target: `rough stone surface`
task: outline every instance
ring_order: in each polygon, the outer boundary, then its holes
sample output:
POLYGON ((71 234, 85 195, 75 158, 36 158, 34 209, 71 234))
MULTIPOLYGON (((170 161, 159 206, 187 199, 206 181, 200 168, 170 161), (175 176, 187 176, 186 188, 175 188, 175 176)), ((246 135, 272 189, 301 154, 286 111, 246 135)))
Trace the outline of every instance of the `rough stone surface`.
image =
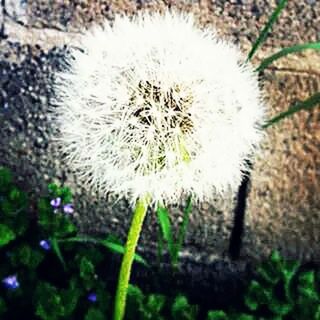
MULTIPOLYGON (((7 18, 6 22, 9 38, 0 42, 0 117, 1 129, 0 164, 7 165, 16 172, 21 185, 35 193, 45 192, 47 183, 53 179, 71 186, 75 194, 76 218, 82 231, 88 233, 115 233, 124 239, 130 222, 131 211, 124 199, 113 205, 112 199, 100 199, 84 187, 64 164, 59 150, 55 147, 50 129, 50 115, 47 111, 52 92, 50 87, 54 71, 63 66, 63 59, 68 50, 64 45, 78 45, 79 33, 94 22, 101 22, 105 17, 111 21, 116 13, 134 14, 138 10, 162 10, 168 6, 194 12, 200 24, 217 27, 220 34, 238 43, 246 53, 275 6, 275 1, 250 0, 226 1, 219 0, 207 1, 136 1, 126 0, 50 1, 50 8, 46 1, 34 0, 28 3, 26 28, 7 18)), ((268 129, 268 135, 253 171, 242 256, 243 260, 262 259, 272 248, 280 248, 284 254, 291 257, 320 260, 319 239, 320 214, 319 183, 319 110, 315 109, 311 112, 303 112, 275 127, 268 129)), ((213 204, 203 204, 193 210, 190 226, 182 255, 208 264, 217 259, 226 258, 233 218, 232 213, 234 202, 231 194, 224 202, 220 198, 213 204)), ((293 102, 319 90, 320 78, 320 54, 307 52, 302 55, 291 57, 275 64, 262 75, 265 83, 271 116, 286 108, 293 102)), ((253 62, 257 65, 261 59, 280 47, 310 41, 319 41, 320 2, 289 1, 288 6, 275 26, 272 34, 253 62)), ((158 230, 154 214, 150 213, 145 224, 139 249, 149 248, 155 253, 158 230)), ((171 208, 175 228, 180 223, 181 207, 171 208)))

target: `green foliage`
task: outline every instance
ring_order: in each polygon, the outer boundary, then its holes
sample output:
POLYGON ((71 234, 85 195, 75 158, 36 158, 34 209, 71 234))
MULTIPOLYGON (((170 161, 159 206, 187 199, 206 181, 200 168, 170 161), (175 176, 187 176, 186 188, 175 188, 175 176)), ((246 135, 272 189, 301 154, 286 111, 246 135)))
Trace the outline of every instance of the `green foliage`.
POLYGON ((273 125, 282 120, 285 118, 289 117, 298 112, 302 110, 310 110, 315 107, 320 105, 320 92, 318 92, 313 95, 307 99, 301 102, 299 102, 293 105, 286 111, 280 113, 274 117, 269 120, 264 126, 264 128, 268 128, 268 127, 273 125))
POLYGON ((224 311, 220 310, 216 311, 209 311, 208 313, 207 320, 227 320, 229 319, 227 315, 224 311))
POLYGON ((66 203, 65 204, 72 202, 72 195, 71 191, 68 187, 62 186, 64 187, 60 187, 55 184, 51 183, 53 184, 49 184, 48 187, 50 194, 51 198, 55 198, 59 197, 62 199, 62 203, 66 203))
POLYGON ((75 235, 77 230, 76 226, 72 222, 69 217, 60 212, 53 214, 53 210, 51 206, 48 198, 46 199, 40 199, 38 205, 39 223, 42 227, 45 232, 50 236, 48 237, 57 238, 63 238, 69 236, 75 235))
POLYGON ((11 241, 15 239, 15 234, 7 225, 1 224, 0 225, 0 247, 1 247, 7 244, 11 241))
POLYGON ((274 11, 270 17, 264 28, 261 31, 256 41, 253 45, 251 51, 249 52, 247 60, 251 60, 254 55, 259 47, 261 46, 266 39, 270 30, 280 14, 286 5, 288 1, 289 0, 280 0, 279 3, 274 11))
POLYGON ((159 235, 158 252, 159 255, 162 254, 162 250, 163 242, 167 244, 172 266, 175 268, 178 266, 178 261, 179 253, 181 250, 185 237, 189 220, 189 216, 192 210, 192 200, 190 195, 187 201, 186 207, 183 213, 183 219, 178 231, 177 241, 175 242, 173 235, 168 209, 160 206, 157 207, 157 217, 160 227, 161 231, 159 235))
MULTIPOLYGON (((60 188, 55 185, 50 185, 50 196, 40 199, 37 219, 29 219, 28 199, 25 194, 13 185, 12 178, 8 170, 0 171, 1 178, 0 207, 0 259, 6 263, 0 263, 0 279, 16 274, 20 285, 18 290, 10 290, 0 289, 0 318, 6 319, 17 318, 15 312, 20 312, 19 317, 34 318, 46 320, 109 319, 112 315, 112 297, 104 277, 104 271, 110 262, 106 249, 123 254, 124 248, 117 238, 111 236, 101 239, 79 235, 69 216, 60 211, 55 214, 49 200, 58 196, 62 198, 62 205, 73 199, 68 188, 60 188), (52 249, 46 250, 38 245, 44 239, 49 240, 52 249), (90 293, 96 294, 96 301, 87 300, 90 293)), ((311 319, 320 320, 320 298, 318 284, 319 279, 314 271, 302 269, 299 263, 285 260, 275 251, 269 259, 257 268, 255 277, 249 283, 244 297, 238 297, 243 300, 243 306, 226 310, 201 310, 199 306, 190 304, 186 296, 173 294, 169 296, 153 293, 143 293, 138 287, 130 286, 128 296, 126 315, 126 320, 195 320, 202 319, 211 320, 226 319, 230 320, 295 319, 300 320, 311 319)), ((187 216, 191 210, 191 201, 186 208, 187 216)), ((145 262, 142 257, 136 255, 136 261, 145 262)), ((178 233, 178 241, 174 244, 175 248, 179 247, 180 237, 178 233)))
POLYGON ((28 215, 26 214, 26 210, 28 206, 27 195, 21 191, 13 185, 12 177, 11 172, 7 169, 0 167, 0 225, 1 223, 0 232, 0 247, 7 244, 13 240, 18 236, 22 235, 26 230, 28 226, 29 222, 28 215))
POLYGON ((39 283, 36 289, 35 298, 35 312, 41 319, 52 320, 66 318, 72 314, 76 307, 80 296, 80 291, 75 285, 75 283, 71 281, 70 287, 67 289, 58 289, 52 285, 48 283, 44 282, 39 283))
POLYGON ((293 53, 297 53, 308 49, 320 50, 320 42, 316 42, 314 43, 309 43, 297 45, 285 48, 274 54, 264 59, 263 60, 260 65, 256 70, 257 72, 261 72, 262 71, 275 61, 285 56, 293 53))
MULTIPOLYGON (((125 249, 123 245, 121 243, 115 236, 111 235, 108 236, 108 237, 104 239, 91 237, 87 236, 80 236, 72 237, 65 239, 60 239, 59 242, 62 243, 74 243, 91 244, 100 245, 106 248, 112 252, 119 254, 123 254, 125 249)), ((148 264, 144 258, 140 255, 135 253, 134 257, 134 261, 138 262, 146 266, 148 266, 148 264)))
POLYGON ((99 309, 95 308, 90 308, 85 316, 84 320, 106 320, 106 318, 105 316, 99 309))
POLYGON ((273 252, 269 260, 263 263, 257 270, 257 279, 250 282, 244 300, 247 307, 252 311, 259 313, 262 309, 267 310, 274 317, 293 319, 315 319, 320 301, 320 295, 316 287, 315 275, 313 271, 303 272, 300 271, 300 264, 297 262, 284 260, 278 252, 273 252))
POLYGON ((131 285, 129 285, 127 302, 127 306, 125 319, 131 320, 129 319, 151 320, 156 319, 160 320, 165 319, 161 313, 165 305, 166 300, 163 295, 156 294, 152 294, 145 296, 139 288, 131 285))
POLYGON ((11 263, 12 266, 15 267, 24 266, 33 269, 37 268, 43 259, 44 258, 44 254, 38 249, 32 249, 31 246, 25 244, 21 244, 10 251, 10 255, 9 259, 11 263))
POLYGON ((59 318, 64 315, 65 311, 64 307, 62 303, 62 299, 59 294, 57 289, 48 283, 41 283, 37 286, 35 295, 36 301, 36 314, 42 319, 54 320, 59 318))
POLYGON ((172 318, 174 320, 192 320, 196 319, 198 312, 198 306, 194 305, 190 305, 186 297, 182 295, 178 295, 180 296, 177 296, 173 303, 171 310, 172 318))
POLYGON ((80 276, 83 281, 84 285, 87 290, 90 290, 93 286, 95 279, 95 268, 93 264, 87 257, 83 256, 82 256, 80 260, 80 276))

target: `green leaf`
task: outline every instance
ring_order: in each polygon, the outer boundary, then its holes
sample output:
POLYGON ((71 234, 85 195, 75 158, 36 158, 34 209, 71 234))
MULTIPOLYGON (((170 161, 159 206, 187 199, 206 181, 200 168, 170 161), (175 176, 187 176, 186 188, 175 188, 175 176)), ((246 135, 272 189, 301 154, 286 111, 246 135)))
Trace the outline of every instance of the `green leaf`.
POLYGON ((61 252, 60 248, 59 243, 56 238, 51 238, 49 239, 52 246, 53 251, 54 251, 61 263, 64 269, 66 270, 66 264, 61 252))
POLYGON ((2 197, 2 198, 0 202, 0 211, 1 215, 3 213, 4 216, 8 216, 13 215, 11 214, 15 212, 15 208, 14 203, 13 203, 6 197, 2 197))
POLYGON ((320 298, 318 295, 316 288, 315 274, 314 271, 306 271, 301 274, 298 279, 298 287, 297 289, 300 295, 302 295, 310 299, 315 300, 319 300, 320 298))
POLYGON ((48 189, 51 195, 49 196, 52 198, 60 197, 62 200, 62 201, 64 204, 69 203, 72 201, 72 193, 70 189, 70 188, 64 186, 62 187, 57 186, 55 183, 52 183, 48 185, 48 189))
POLYGON ((38 285, 36 289, 35 299, 36 307, 36 315, 45 320, 49 319, 52 320, 60 319, 61 317, 65 315, 65 309, 62 302, 62 299, 58 291, 55 287, 48 283, 43 282, 38 285))
POLYGON ((95 273, 95 269, 94 266, 91 261, 86 258, 87 257, 82 257, 80 263, 80 277, 84 279, 89 277, 93 277, 95 273))
POLYGON ((91 287, 92 289, 95 278, 95 268, 91 261, 85 257, 82 257, 80 261, 80 276, 84 281, 84 285, 88 291, 91 287))
POLYGON ((252 280, 245 295, 245 303, 248 308, 252 311, 253 311, 257 310, 259 306, 264 304, 268 305, 272 296, 272 293, 270 288, 266 288, 261 285, 261 284, 254 280, 252 280))
POLYGON ((71 315, 76 309, 81 293, 80 289, 77 286, 77 281, 75 278, 71 279, 70 284, 68 289, 62 290, 61 295, 63 305, 65 310, 64 315, 67 316, 71 315))
POLYGON ((62 198, 64 203, 70 203, 72 200, 72 194, 70 188, 66 187, 62 187, 60 190, 60 195, 62 198))
POLYGON ((288 300, 291 301, 294 299, 293 293, 292 284, 294 277, 297 273, 300 266, 300 263, 296 261, 284 261, 283 264, 283 269, 282 273, 283 275, 284 285, 285 295, 288 300))
POLYGON ((85 316, 84 320, 104 320, 108 319, 106 317, 99 309, 95 308, 90 308, 85 316))
POLYGON ((7 226, 3 224, 0 224, 0 247, 2 247, 6 245, 10 242, 14 240, 16 236, 14 232, 7 226))
POLYGON ((290 303, 286 303, 278 301, 277 299, 273 298, 270 302, 268 306, 271 311, 275 314, 277 315, 284 316, 288 314, 293 309, 294 305, 290 303))
POLYGON ((62 214, 53 214, 52 219, 53 217, 52 224, 53 228, 53 232, 56 238, 62 238, 76 233, 77 229, 77 228, 71 220, 66 216, 62 214))
POLYGON ((157 213, 158 221, 160 225, 162 233, 162 235, 164 239, 167 243, 169 252, 172 262, 176 261, 175 260, 175 246, 173 237, 172 232, 171 225, 169 217, 169 214, 167 209, 158 205, 157 209, 157 213))
POLYGON ((18 267, 21 265, 27 267, 31 269, 36 269, 43 259, 44 257, 43 253, 37 250, 32 249, 29 245, 21 245, 13 250, 11 253, 10 257, 10 261, 14 267, 18 267))
POLYGON ((127 293, 127 301, 125 313, 126 314, 125 319, 135 320, 136 319, 140 319, 142 315, 143 310, 144 296, 141 290, 137 287, 130 284, 129 285, 127 293))
POLYGON ((10 192, 9 195, 9 200, 15 204, 15 207, 18 207, 21 211, 21 208, 25 208, 27 203, 27 198, 26 194, 15 187, 13 187, 10 192))
POLYGON ((147 297, 147 301, 144 305, 143 316, 143 320, 150 320, 157 319, 159 320, 164 318, 160 314, 164 306, 165 302, 165 296, 157 294, 152 294, 147 297))
POLYGON ((262 71, 275 61, 289 54, 296 53, 303 51, 307 49, 311 49, 320 50, 320 42, 316 42, 314 43, 309 43, 297 45, 285 48, 274 54, 269 57, 265 58, 261 63, 259 67, 255 71, 260 72, 262 71))
POLYGON ((178 238, 177 243, 175 247, 174 258, 174 264, 177 265, 178 260, 178 256, 181 249, 184 241, 187 228, 189 221, 189 216, 192 210, 192 199, 190 195, 187 200, 187 204, 183 214, 183 220, 178 232, 178 238))
POLYGON ((257 268, 257 272, 262 279, 269 284, 274 285, 278 282, 279 282, 281 275, 278 271, 274 269, 270 263, 265 263, 263 264, 257 268))
MULTIPOLYGON (((254 320, 255 318, 251 315, 243 314, 239 314, 241 315, 237 316, 236 320, 254 320)), ((276 320, 275 318, 272 320, 276 320)))
MULTIPOLYGON (((125 249, 123 245, 114 242, 109 240, 109 236, 107 239, 102 240, 102 239, 85 236, 75 236, 77 237, 73 237, 59 240, 60 243, 74 242, 85 243, 92 243, 97 245, 101 245, 116 253, 123 254, 125 249)), ((135 261, 145 265, 146 266, 148 266, 148 264, 143 257, 138 254, 134 254, 134 259, 135 261)))
POLYGON ((53 234, 54 230, 53 231, 54 225, 53 227, 54 214, 51 206, 50 205, 48 200, 43 198, 38 201, 38 213, 39 217, 38 222, 39 224, 47 234, 53 234))
POLYGON ((12 182, 12 175, 10 170, 6 168, 2 167, 0 167, 0 193, 6 192, 10 189, 12 182))
MULTIPOLYGON (((124 254, 125 250, 124 246, 117 243, 112 242, 108 240, 102 240, 100 243, 107 248, 115 253, 122 254, 124 254)), ((135 253, 134 256, 134 261, 138 262, 146 266, 148 266, 148 264, 144 258, 140 255, 135 253)))
POLYGON ((227 315, 224 311, 220 310, 216 310, 218 311, 209 311, 207 316, 207 320, 228 320, 228 316, 227 315))
POLYGON ((263 128, 267 128, 272 125, 287 117, 291 116, 295 113, 302 110, 310 110, 314 107, 320 104, 320 92, 318 92, 313 95, 307 99, 301 102, 299 102, 290 107, 289 108, 288 110, 280 113, 276 116, 269 120, 263 127, 263 128))
POLYGON ((51 183, 48 185, 48 189, 51 194, 52 192, 53 197, 57 196, 58 188, 58 187, 55 183, 51 183))
POLYGON ((173 320, 195 320, 197 317, 198 311, 198 307, 196 306, 190 305, 186 297, 182 295, 178 295, 175 299, 172 305, 171 312, 173 320))
POLYGON ((284 8, 288 0, 280 0, 278 5, 270 17, 267 23, 260 33, 256 41, 253 45, 251 50, 248 55, 247 61, 251 60, 257 50, 262 44, 266 39, 270 30, 277 19, 281 12, 284 8))

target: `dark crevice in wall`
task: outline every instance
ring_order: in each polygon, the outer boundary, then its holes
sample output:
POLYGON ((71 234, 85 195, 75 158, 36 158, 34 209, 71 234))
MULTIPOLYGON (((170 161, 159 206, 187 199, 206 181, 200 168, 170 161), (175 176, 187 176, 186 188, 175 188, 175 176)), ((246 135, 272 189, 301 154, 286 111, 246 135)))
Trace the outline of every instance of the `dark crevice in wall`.
POLYGON ((236 206, 234 210, 234 221, 233 228, 231 232, 229 246, 229 254, 232 259, 237 259, 240 257, 240 253, 242 245, 242 240, 244 233, 245 215, 247 198, 250 191, 250 173, 252 169, 252 161, 247 161, 248 170, 245 175, 238 190, 237 197, 236 206))

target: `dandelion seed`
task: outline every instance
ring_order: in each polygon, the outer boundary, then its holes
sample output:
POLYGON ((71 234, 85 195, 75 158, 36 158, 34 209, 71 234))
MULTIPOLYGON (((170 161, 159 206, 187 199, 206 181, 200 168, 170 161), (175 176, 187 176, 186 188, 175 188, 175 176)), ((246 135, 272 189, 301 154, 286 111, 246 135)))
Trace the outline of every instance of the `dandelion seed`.
POLYGON ((215 196, 237 188, 246 169, 246 160, 251 157, 263 136, 260 129, 264 115, 264 105, 258 82, 258 77, 237 46, 218 37, 213 29, 200 29, 196 24, 192 15, 170 12, 163 15, 143 13, 132 19, 117 16, 112 27, 106 22, 103 28, 97 27, 83 35, 83 52, 75 49, 69 62, 70 68, 67 72, 58 74, 55 86, 57 107, 54 112, 60 133, 59 140, 67 156, 67 161, 86 183, 103 193, 111 192, 128 198, 133 205, 140 198, 148 194, 152 202, 177 203, 181 196, 193 194, 193 199, 211 201, 215 196))

